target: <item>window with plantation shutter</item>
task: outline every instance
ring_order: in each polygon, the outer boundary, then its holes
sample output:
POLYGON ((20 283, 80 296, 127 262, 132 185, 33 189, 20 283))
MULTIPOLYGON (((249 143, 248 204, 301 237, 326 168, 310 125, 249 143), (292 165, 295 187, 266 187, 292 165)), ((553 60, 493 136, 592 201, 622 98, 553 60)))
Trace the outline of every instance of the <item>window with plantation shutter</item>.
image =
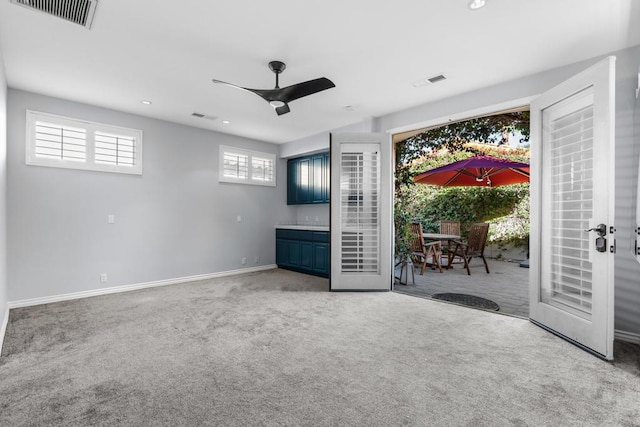
POLYGON ((111 125, 86 121, 44 113, 27 110, 27 127, 26 164, 31 165, 121 173, 142 174, 142 132, 138 130, 123 128, 111 125))
POLYGON ((226 146, 220 146, 220 166, 219 181, 222 182, 259 185, 272 186, 276 186, 275 173, 275 155, 271 154, 258 152, 226 146))
POLYGON ((267 182, 273 181, 274 177, 273 172, 274 164, 274 160, 272 159, 254 156, 252 159, 252 179, 267 182))
POLYGON ((229 178, 243 180, 248 178, 248 155, 228 152, 225 152, 223 156, 224 161, 224 165, 223 174, 225 178, 229 178))
POLYGON ((135 166, 136 154, 136 138, 129 136, 119 135, 100 132, 95 132, 95 159, 96 163, 131 167, 135 166))
POLYGON ((35 126, 35 151, 35 156, 40 158, 51 159, 55 159, 63 161, 86 162, 86 129, 72 127, 59 124, 36 121, 35 126))

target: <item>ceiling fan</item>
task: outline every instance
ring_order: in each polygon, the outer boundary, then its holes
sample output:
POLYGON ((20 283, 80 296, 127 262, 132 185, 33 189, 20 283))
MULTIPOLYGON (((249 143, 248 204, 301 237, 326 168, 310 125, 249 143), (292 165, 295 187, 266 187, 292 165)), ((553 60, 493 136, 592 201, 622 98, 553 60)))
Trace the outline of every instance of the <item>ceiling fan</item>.
POLYGON ((275 110, 278 115, 282 115, 290 112, 288 103, 297 99, 328 89, 335 87, 335 84, 330 80, 324 77, 319 78, 307 81, 282 88, 279 87, 279 74, 285 70, 286 64, 280 61, 271 61, 268 65, 271 70, 275 73, 275 89, 253 89, 241 87, 230 83, 214 79, 212 80, 214 83, 223 84, 239 89, 251 92, 259 96, 268 102, 275 110))

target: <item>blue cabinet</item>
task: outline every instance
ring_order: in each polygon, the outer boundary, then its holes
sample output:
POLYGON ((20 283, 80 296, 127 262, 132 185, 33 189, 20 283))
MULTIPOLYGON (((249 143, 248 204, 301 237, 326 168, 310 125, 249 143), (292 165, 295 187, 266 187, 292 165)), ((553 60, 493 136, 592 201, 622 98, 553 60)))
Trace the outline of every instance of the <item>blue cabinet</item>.
POLYGON ((319 274, 329 274, 329 245, 326 243, 313 243, 313 260, 312 271, 319 274))
POLYGON ((329 236, 329 232, 300 230, 276 229, 276 262, 278 267, 320 276, 325 277, 329 277, 329 255, 330 251, 329 236))
POLYGON ((329 189, 330 173, 329 152, 291 159, 289 159, 287 165, 287 204, 305 204, 328 203, 330 195, 329 189))

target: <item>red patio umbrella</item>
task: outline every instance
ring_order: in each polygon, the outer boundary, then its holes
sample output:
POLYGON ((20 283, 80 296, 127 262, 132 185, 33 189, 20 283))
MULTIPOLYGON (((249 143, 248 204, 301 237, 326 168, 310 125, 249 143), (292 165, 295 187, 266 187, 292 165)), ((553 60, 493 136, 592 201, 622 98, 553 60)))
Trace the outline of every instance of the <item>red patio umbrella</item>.
POLYGON ((424 172, 414 177, 414 182, 418 183, 445 186, 487 186, 494 187, 518 183, 529 182, 529 164, 507 160, 485 155, 486 156, 476 156, 433 169, 424 172))

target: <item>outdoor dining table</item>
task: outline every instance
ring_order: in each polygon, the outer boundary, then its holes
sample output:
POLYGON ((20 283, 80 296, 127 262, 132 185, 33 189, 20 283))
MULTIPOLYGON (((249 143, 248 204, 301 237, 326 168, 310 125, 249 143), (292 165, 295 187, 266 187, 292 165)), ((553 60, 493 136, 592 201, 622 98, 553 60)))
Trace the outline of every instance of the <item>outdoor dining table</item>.
POLYGON ((423 239, 431 241, 432 240, 456 240, 461 239, 459 235, 448 234, 436 233, 423 233, 423 239))

